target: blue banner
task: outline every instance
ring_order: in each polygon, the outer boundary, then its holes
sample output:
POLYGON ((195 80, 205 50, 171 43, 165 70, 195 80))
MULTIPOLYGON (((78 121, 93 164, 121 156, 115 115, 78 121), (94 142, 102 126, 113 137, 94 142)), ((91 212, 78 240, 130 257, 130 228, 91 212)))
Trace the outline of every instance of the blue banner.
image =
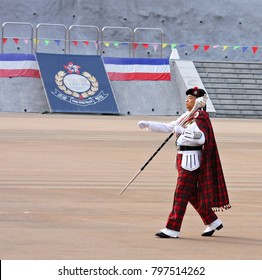
POLYGON ((119 110, 102 60, 101 56, 97 55, 74 55, 58 54, 36 53, 36 57, 38 62, 41 75, 51 112, 78 113, 112 114, 119 114, 119 110))

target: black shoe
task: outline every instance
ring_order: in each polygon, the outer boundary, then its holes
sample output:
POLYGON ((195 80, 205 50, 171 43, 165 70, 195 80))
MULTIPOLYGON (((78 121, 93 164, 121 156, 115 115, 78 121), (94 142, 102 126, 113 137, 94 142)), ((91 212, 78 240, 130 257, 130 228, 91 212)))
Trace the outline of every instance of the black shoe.
POLYGON ((166 234, 162 232, 159 232, 154 235, 160 238, 179 238, 177 237, 172 237, 168 235, 166 235, 166 234))
POLYGON ((215 230, 219 230, 223 228, 223 224, 221 223, 220 225, 213 230, 212 230, 205 232, 202 233, 202 236, 212 236, 214 234, 215 230))

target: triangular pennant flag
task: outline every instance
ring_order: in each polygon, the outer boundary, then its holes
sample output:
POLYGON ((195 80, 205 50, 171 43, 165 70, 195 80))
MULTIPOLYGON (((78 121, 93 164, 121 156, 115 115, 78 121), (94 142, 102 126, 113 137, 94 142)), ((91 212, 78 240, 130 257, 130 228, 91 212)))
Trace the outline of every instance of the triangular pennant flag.
POLYGON ((74 40, 75 41, 72 41, 75 46, 78 46, 78 41, 74 40))
POLYGON ((256 46, 252 46, 252 50, 255 55, 258 49, 258 47, 256 46))
POLYGON ((18 44, 19 40, 18 38, 13 38, 13 41, 16 43, 14 44, 18 44))
POLYGON ((24 43, 27 44, 28 44, 28 39, 24 39, 24 43))
POLYGON ((219 48, 221 46, 219 45, 214 45, 213 48, 219 48))
POLYGON ((163 48, 167 47, 168 44, 167 43, 163 43, 162 45, 162 49, 163 48))
POLYGON ((197 45, 196 43, 194 46, 194 51, 196 51, 199 47, 198 43, 197 45))
POLYGON ((2 38, 3 45, 4 43, 5 45, 8 39, 6 38, 2 38))
POLYGON ((224 51, 230 46, 225 45, 223 47, 223 51, 224 51))
POLYGON ((33 39, 33 42, 36 46, 39 42, 39 40, 35 39, 33 39))
POLYGON ((243 53, 247 51, 248 47, 247 46, 243 46, 242 49, 242 51, 243 53))
POLYGON ((120 46, 119 45, 119 43, 117 42, 115 42, 112 44, 116 47, 120 46))
POLYGON ((171 49, 172 51, 175 47, 176 49, 177 44, 173 43, 172 45, 171 43, 171 49))
POLYGON ((179 47, 180 48, 186 47, 188 45, 184 44, 180 44, 179 47))
POLYGON ((44 40, 45 45, 46 45, 47 47, 50 42, 50 40, 44 40))
POLYGON ((130 44, 126 42, 122 42, 124 43, 120 43, 124 46, 128 46, 130 44))
POLYGON ((109 47, 110 43, 108 42, 104 42, 104 45, 107 47, 109 47))
POLYGON ((204 50, 205 52, 209 50, 208 49, 210 48, 210 45, 204 45, 204 50))
POLYGON ((59 46, 61 41, 62 40, 54 40, 57 46, 59 46))
POLYGON ((146 49, 149 47, 149 44, 145 43, 141 45, 146 49))
POLYGON ((240 46, 235 46, 234 45, 233 50, 240 48, 240 46))
POLYGON ((88 41, 83 41, 83 42, 87 47, 89 43, 88 41))
POLYGON ((153 44, 153 48, 155 52, 156 52, 158 48, 158 44, 153 44))
POLYGON ((134 49, 136 49, 138 45, 137 43, 133 42, 132 45, 134 49))

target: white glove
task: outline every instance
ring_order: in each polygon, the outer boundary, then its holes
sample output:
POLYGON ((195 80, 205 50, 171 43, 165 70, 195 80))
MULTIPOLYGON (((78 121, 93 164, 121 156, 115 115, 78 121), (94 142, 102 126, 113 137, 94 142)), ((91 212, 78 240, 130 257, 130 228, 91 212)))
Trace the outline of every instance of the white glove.
POLYGON ((144 120, 138 122, 138 126, 142 129, 149 127, 149 122, 147 121, 142 121, 144 120))
POLYGON ((195 100, 197 101, 195 101, 199 108, 201 108, 205 107, 207 99, 208 99, 207 95, 203 95, 205 96, 199 97, 195 100))
POLYGON ((174 129, 175 133, 180 135, 183 134, 183 133, 185 129, 186 128, 181 127, 183 126, 178 125, 174 127, 174 129))

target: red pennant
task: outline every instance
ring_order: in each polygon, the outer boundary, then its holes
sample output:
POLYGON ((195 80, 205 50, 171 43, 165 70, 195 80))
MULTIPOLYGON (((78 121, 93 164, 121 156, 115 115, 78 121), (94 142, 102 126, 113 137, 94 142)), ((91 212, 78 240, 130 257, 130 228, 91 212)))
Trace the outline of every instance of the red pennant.
POLYGON ((253 53, 256 54, 257 50, 258 50, 258 47, 254 46, 252 48, 253 53))
POLYGON ((137 43, 132 43, 134 49, 136 49, 138 45, 137 43))
POLYGON ((142 44, 145 49, 147 49, 149 46, 149 44, 142 44))
POLYGON ((75 46, 78 46, 78 41, 72 41, 75 46))
POLYGON ((2 38, 3 45, 4 44, 6 43, 8 39, 6 38, 2 38))
POLYGON ((19 39, 18 38, 13 38, 13 39, 16 45, 17 43, 18 45, 19 39))
POLYGON ((210 45, 204 45, 204 51, 207 51, 210 47, 210 45))
POLYGON ((199 47, 198 43, 197 45, 196 43, 194 46, 194 51, 196 51, 199 47))
POLYGON ((87 46, 88 46, 89 42, 87 41, 82 42, 87 46))

